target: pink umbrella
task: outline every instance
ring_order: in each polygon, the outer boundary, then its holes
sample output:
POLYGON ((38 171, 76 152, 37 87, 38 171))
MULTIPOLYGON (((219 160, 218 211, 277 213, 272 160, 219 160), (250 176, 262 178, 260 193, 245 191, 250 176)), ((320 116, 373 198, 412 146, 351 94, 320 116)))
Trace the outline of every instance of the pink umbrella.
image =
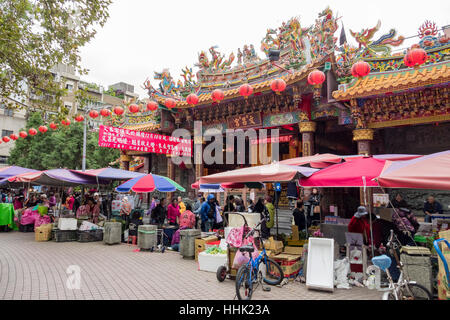
POLYGON ((280 161, 280 164, 289 165, 293 165, 298 166, 306 164, 310 164, 311 167, 316 168, 324 168, 333 164, 341 162, 344 157, 332 154, 317 154, 313 156, 299 157, 280 161))
POLYGON ((425 156, 412 160, 392 162, 389 162, 388 165, 376 179, 380 186, 392 188, 410 188, 425 189, 450 190, 450 151, 445 151, 425 156))
MULTIPOLYGON (((383 154, 381 155, 373 155, 372 157, 376 159, 394 161, 410 160, 422 157, 422 155, 399 154, 383 154)), ((364 155, 353 155, 349 156, 343 156, 346 162, 347 161, 351 161, 351 160, 364 157, 364 155)))
POLYGON ((300 179, 301 186, 306 187, 377 187, 379 186, 377 182, 371 180, 379 176, 385 166, 386 162, 385 160, 376 159, 371 157, 365 157, 363 158, 356 158, 352 160, 330 166, 315 173, 308 178, 304 178, 300 179))

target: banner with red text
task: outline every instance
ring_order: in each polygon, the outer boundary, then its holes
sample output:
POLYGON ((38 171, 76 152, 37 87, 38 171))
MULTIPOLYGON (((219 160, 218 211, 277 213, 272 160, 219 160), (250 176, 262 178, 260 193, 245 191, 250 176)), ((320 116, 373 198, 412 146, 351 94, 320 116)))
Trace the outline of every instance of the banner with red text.
POLYGON ((118 149, 139 151, 163 154, 168 154, 191 157, 192 155, 192 140, 188 139, 184 139, 152 133, 132 130, 121 128, 100 125, 99 132, 99 139, 98 146, 103 147, 114 148, 118 149))

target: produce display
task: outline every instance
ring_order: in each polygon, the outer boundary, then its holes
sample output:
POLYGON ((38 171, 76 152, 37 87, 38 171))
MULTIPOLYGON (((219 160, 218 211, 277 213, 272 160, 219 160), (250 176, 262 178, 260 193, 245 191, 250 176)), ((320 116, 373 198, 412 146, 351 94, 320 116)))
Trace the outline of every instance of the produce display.
POLYGON ((225 250, 223 250, 218 247, 219 246, 213 246, 209 248, 205 251, 208 254, 214 254, 212 255, 219 254, 225 254, 228 252, 225 250))

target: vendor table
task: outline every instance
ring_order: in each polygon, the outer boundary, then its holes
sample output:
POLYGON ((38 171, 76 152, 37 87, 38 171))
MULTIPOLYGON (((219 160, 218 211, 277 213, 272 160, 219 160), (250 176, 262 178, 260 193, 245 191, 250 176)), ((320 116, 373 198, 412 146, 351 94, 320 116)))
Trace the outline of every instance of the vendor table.
POLYGON ((15 224, 14 221, 14 209, 12 204, 8 203, 0 203, 0 226, 5 226, 7 225, 14 229, 15 224))

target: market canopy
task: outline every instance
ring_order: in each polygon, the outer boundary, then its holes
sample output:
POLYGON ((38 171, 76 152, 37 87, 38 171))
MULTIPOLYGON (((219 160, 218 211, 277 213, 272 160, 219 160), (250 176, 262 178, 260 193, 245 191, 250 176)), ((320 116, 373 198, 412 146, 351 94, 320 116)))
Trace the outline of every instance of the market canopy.
MULTIPOLYGON (((416 159, 417 158, 422 157, 422 155, 401 154, 383 154, 381 155, 372 155, 373 158, 383 160, 396 161, 400 161, 416 159)), ((351 155, 349 156, 344 156, 342 157, 346 160, 344 161, 350 161, 357 158, 361 158, 365 156, 363 155, 351 155)))
POLYGON ((300 186, 305 187, 379 187, 378 183, 372 180, 380 175, 386 164, 386 160, 382 160, 369 157, 365 157, 363 158, 358 158, 338 164, 333 165, 313 174, 313 175, 308 178, 304 178, 300 179, 300 186))
POLYGON ((319 170, 313 168, 298 166, 285 165, 277 162, 272 164, 252 167, 238 169, 206 176, 200 178, 200 183, 201 185, 209 183, 235 183, 258 182, 286 182, 303 176, 307 177, 319 170))
POLYGON ((143 173, 135 172, 113 168, 107 167, 109 168, 93 169, 87 170, 83 172, 82 171, 78 171, 79 173, 91 176, 94 176, 100 179, 117 180, 128 180, 136 177, 140 177, 146 175, 143 173))
POLYGON ((450 151, 442 151, 444 152, 435 153, 412 160, 393 162, 389 162, 387 167, 383 171, 376 180, 377 180, 380 186, 392 188, 410 188, 425 189, 450 190, 450 151))
POLYGON ((229 189, 242 189, 246 187, 250 189, 260 189, 264 188, 264 184, 257 182, 237 183, 233 183, 211 184, 201 184, 200 186, 200 181, 196 181, 195 183, 191 184, 191 188, 194 189, 200 189, 199 191, 202 192, 201 189, 222 189, 222 188, 229 189))
POLYGON ((116 188, 116 191, 121 192, 126 192, 133 191, 137 193, 144 193, 151 192, 155 190, 162 192, 173 192, 177 190, 185 192, 184 188, 174 181, 167 177, 162 176, 154 174, 147 174, 127 181, 116 188))
POLYGON ((285 160, 278 162, 281 164, 298 166, 308 164, 314 168, 324 168, 333 164, 342 162, 342 156, 326 153, 328 154, 317 154, 313 156, 299 157, 285 160))
POLYGON ((37 170, 25 168, 18 166, 6 166, 8 167, 0 168, 0 178, 5 179, 3 178, 7 178, 21 174, 31 172, 37 172, 37 170))
POLYGON ((107 180, 99 179, 93 176, 84 175, 74 170, 62 169, 51 169, 51 170, 32 172, 26 173, 11 177, 7 180, 12 183, 20 182, 36 184, 40 185, 61 186, 93 185, 102 184, 106 184, 110 183, 107 180))

